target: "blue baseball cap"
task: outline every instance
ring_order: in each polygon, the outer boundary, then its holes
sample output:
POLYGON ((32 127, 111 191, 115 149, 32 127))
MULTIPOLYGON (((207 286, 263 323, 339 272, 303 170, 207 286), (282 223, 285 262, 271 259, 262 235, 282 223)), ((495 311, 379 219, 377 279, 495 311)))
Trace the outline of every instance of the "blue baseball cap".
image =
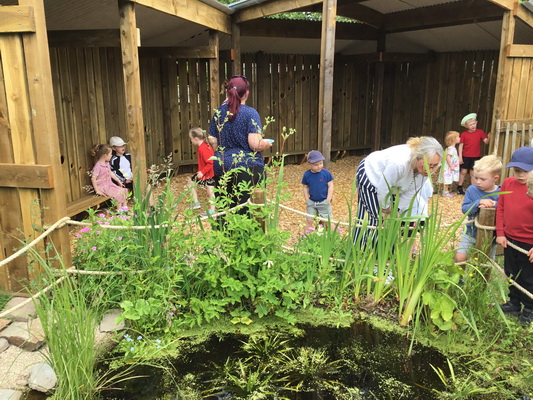
POLYGON ((533 171, 533 147, 526 146, 519 148, 512 153, 511 161, 507 164, 506 168, 515 167, 522 169, 527 172, 533 171))
POLYGON ((309 152, 308 157, 308 162, 310 163, 314 163, 325 160, 325 158, 322 154, 322 153, 316 150, 313 150, 309 152))

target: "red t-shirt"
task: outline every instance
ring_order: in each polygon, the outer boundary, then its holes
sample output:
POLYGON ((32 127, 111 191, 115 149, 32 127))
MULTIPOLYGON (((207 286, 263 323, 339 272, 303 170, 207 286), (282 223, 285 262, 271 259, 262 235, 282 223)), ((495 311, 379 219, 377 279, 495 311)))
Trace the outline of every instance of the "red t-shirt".
POLYGON ((462 157, 481 157, 481 142, 488 137, 482 129, 477 129, 473 132, 465 131, 461 133, 459 142, 463 144, 462 157))
POLYGON ((213 165, 214 161, 209 159, 210 157, 214 156, 214 150, 203 141, 198 148, 197 153, 198 166, 198 170, 202 172, 204 176, 203 176, 202 180, 211 179, 214 175, 214 170, 213 165))
POLYGON ((533 244, 533 200, 526 195, 527 191, 527 185, 519 183, 515 177, 506 178, 501 187, 502 192, 510 191, 512 193, 500 194, 496 210, 496 232, 497 236, 504 236, 525 243, 533 244))

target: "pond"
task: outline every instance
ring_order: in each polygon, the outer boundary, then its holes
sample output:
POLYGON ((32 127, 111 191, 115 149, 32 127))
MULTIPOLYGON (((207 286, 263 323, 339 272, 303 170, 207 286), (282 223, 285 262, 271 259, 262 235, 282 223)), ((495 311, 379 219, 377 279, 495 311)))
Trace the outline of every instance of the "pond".
MULTIPOLYGON (((241 385, 249 389, 262 380, 263 386, 283 388, 290 382, 294 390, 279 390, 278 394, 289 399, 320 399, 331 400, 343 398, 350 399, 422 399, 427 400, 436 398, 429 388, 443 389, 442 384, 430 365, 445 368, 446 358, 431 348, 415 345, 411 356, 407 356, 410 343, 406 338, 394 333, 383 332, 364 322, 357 322, 346 328, 303 326, 301 336, 297 337, 280 334, 276 328, 264 337, 276 338, 277 342, 271 340, 271 357, 265 364, 276 365, 273 371, 256 363, 253 368, 249 368, 251 353, 257 355, 257 351, 250 350, 250 338, 243 335, 212 336, 200 344, 191 346, 173 361, 174 376, 165 376, 159 369, 144 367, 135 372, 142 377, 129 382, 123 387, 124 391, 110 391, 103 394, 106 399, 137 399, 150 400, 191 399, 185 392, 193 387, 207 399, 219 399, 254 398, 231 395, 228 382, 216 374, 227 374, 229 368, 235 368, 239 371, 233 375, 249 380, 241 385), (263 371, 264 375, 254 375, 255 383, 251 382, 252 372, 263 371), (286 379, 276 382, 276 374, 286 379), (284 353, 280 348, 288 346, 290 350, 284 353)), ((259 343, 258 347, 265 349, 269 344, 259 343)), ((271 395, 263 398, 281 398, 271 395)))

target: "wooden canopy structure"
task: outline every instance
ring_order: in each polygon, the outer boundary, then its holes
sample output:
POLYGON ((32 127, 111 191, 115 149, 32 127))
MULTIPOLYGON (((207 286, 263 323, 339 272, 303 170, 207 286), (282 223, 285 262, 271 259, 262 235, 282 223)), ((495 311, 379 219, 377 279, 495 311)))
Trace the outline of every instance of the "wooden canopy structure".
MULTIPOLYGON (((175 165, 194 164, 194 156, 186 133, 193 125, 207 126, 210 117, 223 98, 221 84, 229 75, 245 73, 252 83, 252 103, 263 116, 274 115, 277 120, 272 135, 279 138, 282 126, 296 127, 298 134, 290 138, 286 148, 290 154, 301 154, 318 147, 329 160, 331 151, 348 150, 366 151, 402 142, 413 133, 443 135, 447 129, 459 129, 457 121, 466 112, 477 111, 486 130, 490 130, 497 119, 533 121, 533 13, 516 0, 412 0, 410 5, 398 0, 243 0, 228 6, 209 0, 0 0, 0 243, 4 259, 45 228, 83 206, 98 200, 84 192, 92 162, 87 152, 94 144, 107 142, 110 136, 120 135, 127 141, 137 172, 144 181, 147 165, 172 152, 175 165), (322 21, 282 20, 265 17, 288 11, 322 12, 322 21), (335 22, 339 15, 359 22, 335 22)), ((18 292, 38 269, 31 259, 19 258, 0 268, 0 290, 18 292)), ((52 244, 68 266, 70 262, 70 244, 66 226, 50 235, 39 249, 43 252, 52 244)))

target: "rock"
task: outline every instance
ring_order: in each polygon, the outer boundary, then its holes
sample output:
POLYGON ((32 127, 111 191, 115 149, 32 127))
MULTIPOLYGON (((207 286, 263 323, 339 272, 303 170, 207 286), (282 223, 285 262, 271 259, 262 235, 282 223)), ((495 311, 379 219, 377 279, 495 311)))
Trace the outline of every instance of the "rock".
POLYGON ((0 400, 21 400, 23 395, 23 393, 19 391, 8 389, 0 389, 0 400))
MULTIPOLYGON (((37 313, 36 314, 35 304, 31 301, 20 308, 5 316, 5 318, 11 320, 24 322, 31 318, 32 319, 36 317, 37 313)), ((23 302, 29 299, 22 297, 14 297, 5 305, 4 310, 8 310, 15 306, 16 306, 23 302)))
POLYGON ((32 367, 28 381, 28 385, 31 389, 46 393, 52 390, 56 386, 57 382, 57 377, 55 373, 50 365, 46 363, 38 363, 32 367))
POLYGON ((112 309, 106 313, 103 317, 99 327, 100 332, 112 332, 125 329, 125 325, 124 320, 117 324, 115 321, 121 315, 121 310, 117 309, 112 309))
POLYGON ((3 329, 12 322, 12 321, 4 319, 1 319, 0 317, 0 332, 3 329))
POLYGON ((29 351, 33 351, 36 350, 42 346, 44 342, 44 333, 39 319, 35 319, 27 322, 14 322, 0 332, 0 338, 4 338, 11 344, 22 348, 29 351))
POLYGON ((1 353, 6 350, 9 346, 9 342, 4 338, 0 338, 0 353, 1 353))

